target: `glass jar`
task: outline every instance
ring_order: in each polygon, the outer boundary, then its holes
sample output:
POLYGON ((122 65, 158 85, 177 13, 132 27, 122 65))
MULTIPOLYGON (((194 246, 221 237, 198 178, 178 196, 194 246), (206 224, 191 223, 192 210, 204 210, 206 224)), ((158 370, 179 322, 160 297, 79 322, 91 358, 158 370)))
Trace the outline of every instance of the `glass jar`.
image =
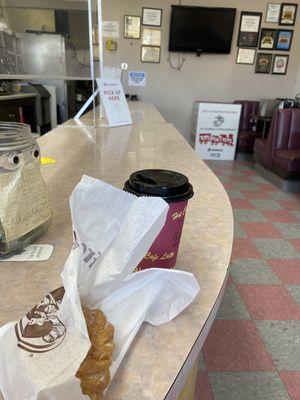
POLYGON ((7 257, 18 252, 38 238, 46 231, 51 222, 51 213, 48 196, 47 189, 40 172, 40 148, 32 134, 29 126, 25 124, 0 122, 0 257, 7 257))

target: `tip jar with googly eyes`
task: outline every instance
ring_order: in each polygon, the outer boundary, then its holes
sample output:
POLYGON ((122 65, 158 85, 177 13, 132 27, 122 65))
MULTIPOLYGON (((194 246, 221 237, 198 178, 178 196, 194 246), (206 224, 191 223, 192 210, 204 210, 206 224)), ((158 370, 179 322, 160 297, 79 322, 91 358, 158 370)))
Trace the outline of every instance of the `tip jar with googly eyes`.
POLYGON ((0 122, 0 258, 6 258, 20 251, 40 237, 48 228, 51 222, 52 215, 49 203, 48 192, 40 171, 40 149, 37 142, 31 133, 30 127, 25 124, 0 122))

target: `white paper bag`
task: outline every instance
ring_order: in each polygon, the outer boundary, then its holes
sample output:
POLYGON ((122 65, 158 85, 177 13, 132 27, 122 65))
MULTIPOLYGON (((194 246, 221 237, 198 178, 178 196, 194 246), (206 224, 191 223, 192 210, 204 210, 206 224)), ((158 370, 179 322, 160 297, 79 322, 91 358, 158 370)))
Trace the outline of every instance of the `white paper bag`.
POLYGON ((156 325, 168 322, 174 318, 192 302, 199 290, 199 286, 193 275, 184 272, 158 269, 147 270, 132 274, 163 226, 167 215, 168 205, 162 199, 146 197, 139 198, 92 178, 84 177, 74 190, 70 202, 74 231, 76 242, 65 265, 62 276, 65 293, 60 289, 53 291, 17 323, 10 323, 0 329, 0 388, 6 400, 64 400, 89 399, 81 394, 80 381, 74 377, 89 349, 90 343, 82 311, 81 304, 101 309, 115 328, 114 340, 116 345, 110 370, 112 379, 143 321, 156 325))

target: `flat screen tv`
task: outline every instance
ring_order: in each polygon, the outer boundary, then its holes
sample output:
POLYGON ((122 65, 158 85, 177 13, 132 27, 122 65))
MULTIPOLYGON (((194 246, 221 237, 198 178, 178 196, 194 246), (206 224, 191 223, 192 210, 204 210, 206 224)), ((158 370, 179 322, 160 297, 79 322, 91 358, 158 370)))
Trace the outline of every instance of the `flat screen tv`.
POLYGON ((172 5, 171 21, 170 26, 169 51, 174 52, 194 52, 199 54, 203 52, 214 53, 230 53, 233 32, 236 13, 236 8, 226 8, 187 6, 178 6, 172 5))

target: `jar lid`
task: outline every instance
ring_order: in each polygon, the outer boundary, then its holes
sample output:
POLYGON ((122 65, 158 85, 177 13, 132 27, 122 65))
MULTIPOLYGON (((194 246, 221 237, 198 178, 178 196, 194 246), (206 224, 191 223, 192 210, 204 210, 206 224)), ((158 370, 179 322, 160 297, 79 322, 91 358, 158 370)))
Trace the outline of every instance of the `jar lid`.
POLYGON ((35 140, 31 133, 30 126, 26 124, 21 123, 7 122, 0 122, 0 151, 4 151, 21 150, 29 146, 36 144, 35 140))
POLYGON ((183 201, 192 198, 194 194, 192 185, 189 182, 188 178, 184 175, 180 173, 172 171, 159 169, 148 169, 134 172, 126 182, 124 188, 125 191, 135 194, 137 196, 149 196, 162 197, 165 201, 169 203, 183 201))

